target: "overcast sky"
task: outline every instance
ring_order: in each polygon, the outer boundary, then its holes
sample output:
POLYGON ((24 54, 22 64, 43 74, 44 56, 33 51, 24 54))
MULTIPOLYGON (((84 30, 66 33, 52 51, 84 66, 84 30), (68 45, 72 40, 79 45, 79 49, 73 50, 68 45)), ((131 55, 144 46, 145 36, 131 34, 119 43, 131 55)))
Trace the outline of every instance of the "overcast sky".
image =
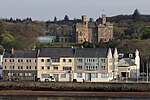
POLYGON ((120 14, 132 14, 133 12, 136 8, 143 14, 150 14, 150 0, 0 0, 0 17, 3 18, 11 18, 9 17, 18 18, 25 18, 30 17, 35 20, 53 20, 55 16, 59 19, 63 19, 65 15, 68 15, 70 19, 76 18, 80 18, 82 14, 83 15, 87 15, 90 19, 90 17, 96 19, 103 13, 105 13, 108 16, 114 16, 120 14))

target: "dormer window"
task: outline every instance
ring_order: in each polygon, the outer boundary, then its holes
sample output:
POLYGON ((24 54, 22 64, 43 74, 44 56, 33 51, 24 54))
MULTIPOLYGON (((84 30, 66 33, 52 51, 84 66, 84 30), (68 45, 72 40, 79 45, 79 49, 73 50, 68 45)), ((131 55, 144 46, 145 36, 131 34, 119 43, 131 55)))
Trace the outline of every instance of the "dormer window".
POLYGON ((119 58, 123 58, 124 54, 122 53, 120 53, 119 56, 119 58))
POLYGON ((133 54, 129 54, 129 58, 132 58, 133 56, 133 54))

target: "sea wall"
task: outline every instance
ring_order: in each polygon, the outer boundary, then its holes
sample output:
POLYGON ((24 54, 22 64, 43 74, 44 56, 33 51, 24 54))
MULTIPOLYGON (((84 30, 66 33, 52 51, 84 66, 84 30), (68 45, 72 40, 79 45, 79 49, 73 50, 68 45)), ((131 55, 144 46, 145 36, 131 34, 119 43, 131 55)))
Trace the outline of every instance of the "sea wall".
POLYGON ((125 92, 150 92, 150 83, 89 83, 89 82, 87 83, 83 82, 85 83, 80 83, 74 82, 76 83, 70 82, 0 82, 0 90, 25 90, 42 91, 92 91, 109 92, 122 92, 120 91, 125 92))

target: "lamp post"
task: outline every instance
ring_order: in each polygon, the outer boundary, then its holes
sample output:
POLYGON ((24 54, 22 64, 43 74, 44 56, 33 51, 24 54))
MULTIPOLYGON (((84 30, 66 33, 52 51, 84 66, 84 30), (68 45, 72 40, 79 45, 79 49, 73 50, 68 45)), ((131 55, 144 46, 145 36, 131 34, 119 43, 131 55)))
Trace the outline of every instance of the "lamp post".
POLYGON ((147 67, 146 65, 147 69, 147 84, 148 82, 148 68, 149 62, 147 62, 147 67))

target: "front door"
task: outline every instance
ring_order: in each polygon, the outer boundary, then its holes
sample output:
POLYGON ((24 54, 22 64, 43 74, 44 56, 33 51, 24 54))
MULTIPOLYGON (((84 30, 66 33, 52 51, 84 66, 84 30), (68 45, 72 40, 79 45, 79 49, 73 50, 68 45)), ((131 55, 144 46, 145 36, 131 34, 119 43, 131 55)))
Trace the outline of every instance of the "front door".
POLYGON ((59 75, 57 74, 53 74, 53 78, 54 77, 56 81, 59 81, 59 75))
POLYGON ((85 78, 87 80, 91 81, 91 73, 86 73, 85 78))

